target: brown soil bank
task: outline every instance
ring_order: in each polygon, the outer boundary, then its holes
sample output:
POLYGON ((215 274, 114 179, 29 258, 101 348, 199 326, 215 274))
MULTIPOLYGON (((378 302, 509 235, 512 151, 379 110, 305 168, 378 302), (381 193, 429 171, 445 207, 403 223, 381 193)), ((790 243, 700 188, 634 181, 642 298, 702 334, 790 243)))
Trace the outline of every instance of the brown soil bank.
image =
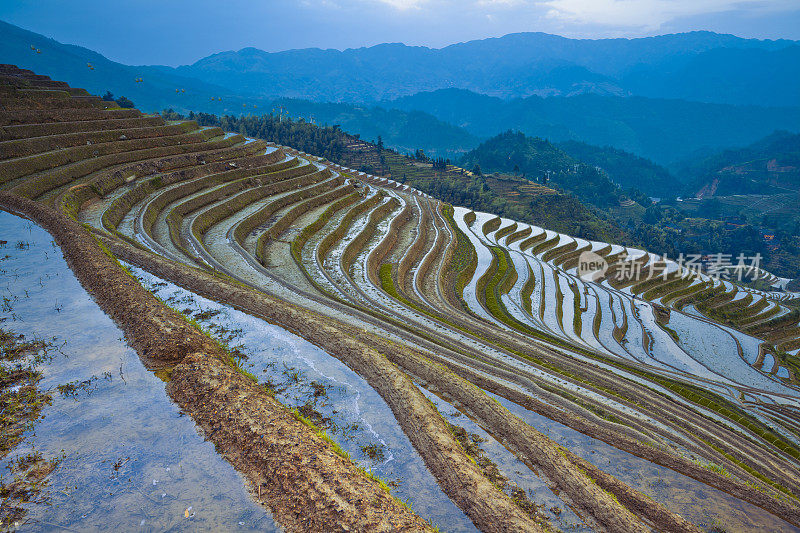
POLYGON ((61 248, 66 260, 78 279, 99 305, 120 327, 149 368, 175 367, 167 390, 202 428, 217 448, 249 481, 255 494, 259 494, 278 522, 291 531, 422 531, 431 529, 428 524, 370 479, 351 462, 337 455, 330 445, 297 419, 261 387, 226 364, 227 355, 221 348, 146 290, 109 255, 104 253, 89 233, 77 222, 34 202, 0 191, 0 207, 29 217, 49 232, 61 248))

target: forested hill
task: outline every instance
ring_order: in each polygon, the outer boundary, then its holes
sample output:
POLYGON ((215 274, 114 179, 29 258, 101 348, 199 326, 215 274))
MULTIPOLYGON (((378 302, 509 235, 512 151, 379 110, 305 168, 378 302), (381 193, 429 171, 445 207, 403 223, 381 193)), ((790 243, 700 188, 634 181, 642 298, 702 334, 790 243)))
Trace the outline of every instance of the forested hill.
POLYGON ((649 160, 610 146, 596 146, 576 141, 565 141, 555 145, 572 157, 585 163, 602 168, 616 184, 625 189, 636 188, 653 197, 664 198, 672 197, 678 194, 676 187, 676 178, 665 168, 649 160))
POLYGON ((545 178, 547 172, 563 172, 573 165, 576 161, 548 141, 535 137, 528 137, 519 132, 508 131, 483 142, 476 148, 465 155, 460 161, 461 167, 470 168, 478 164, 485 170, 511 173, 511 172, 527 174, 532 180, 540 181, 545 178))
POLYGON ((635 188, 625 191, 611 180, 608 174, 603 170, 572 157, 548 141, 539 138, 529 137, 519 132, 508 131, 486 141, 460 159, 461 166, 471 169, 479 167, 483 172, 500 172, 519 175, 537 183, 548 185, 554 185, 586 202, 601 208, 613 207, 631 197, 649 205, 648 200, 635 188))
POLYGON ((686 194, 691 195, 706 187, 713 186, 715 195, 784 193, 788 191, 800 191, 800 134, 783 131, 777 131, 772 134, 748 146, 720 151, 712 154, 700 153, 693 157, 674 165, 674 172, 687 183, 686 194))

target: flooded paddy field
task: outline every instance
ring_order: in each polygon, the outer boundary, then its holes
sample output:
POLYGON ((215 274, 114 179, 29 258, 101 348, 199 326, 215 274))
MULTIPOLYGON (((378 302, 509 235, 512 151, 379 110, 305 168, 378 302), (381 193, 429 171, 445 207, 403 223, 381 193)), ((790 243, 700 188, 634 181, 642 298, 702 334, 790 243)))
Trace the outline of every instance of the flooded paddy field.
MULTIPOLYGON (((623 481, 633 488, 640 491, 672 511, 707 530, 718 530, 730 532, 744 532, 753 531, 776 532, 789 531, 800 532, 799 528, 780 519, 758 507, 672 470, 642 459, 528 410, 505 399, 489 393, 505 407, 562 446, 623 481)), ((692 460, 701 460, 695 456, 692 460)))
POLYGON ((423 389, 427 397, 457 432, 462 429, 466 432, 464 438, 468 446, 478 452, 473 456, 480 462, 490 460, 489 468, 497 468, 497 473, 501 479, 499 483, 510 496, 515 497, 515 490, 522 490, 529 501, 539 508, 539 512, 547 518, 558 530, 586 532, 593 530, 550 489, 545 481, 538 476, 488 432, 478 424, 469 418, 451 404, 427 389, 423 389))
POLYGON ((143 366, 134 350, 127 346, 119 329, 98 307, 76 280, 48 233, 27 220, 0 211, 0 238, 10 243, 0 251, 0 287, 4 303, 0 328, 31 339, 42 339, 48 343, 46 359, 38 365, 43 377, 38 386, 52 397, 18 446, 2 460, 3 484, 11 482, 6 467, 19 458, 38 451, 47 460, 58 461, 36 501, 21 505, 27 513, 18 523, 26 531, 79 530, 164 531, 228 530, 233 531, 280 531, 267 512, 250 496, 239 474, 217 454, 212 443, 205 441, 192 421, 166 396, 163 382, 143 366))
POLYGON ((643 280, 614 277, 625 266, 652 270, 661 259, 645 251, 589 241, 429 199, 396 182, 351 171, 285 147, 271 146, 186 121, 182 126, 194 142, 131 152, 119 139, 101 147, 109 156, 80 160, 87 147, 65 149, 76 164, 49 160, 47 142, 23 140, 42 174, 17 161, 0 161, 13 194, 0 193, 2 204, 29 214, 58 238, 80 278, 157 373, 147 372, 114 326, 80 288, 44 232, 8 214, 0 228, 29 238, 9 236, 3 325, 35 342, 27 358, 43 378, 30 378, 40 392, 25 438, 4 461, 11 474, 41 463, 32 479, 42 488, 23 510, 31 528, 214 529, 277 528, 244 487, 267 488, 272 511, 292 530, 317 519, 315 529, 360 529, 400 517, 424 529, 422 521, 388 493, 443 530, 568 530, 783 531, 800 525, 800 444, 797 421, 800 395, 789 354, 799 328, 780 291, 739 293, 735 285, 705 278, 689 279, 669 264, 660 278, 643 280), (610 265, 601 278, 579 276, 580 255, 589 249, 610 265), (95 241, 126 263, 145 291, 95 245, 95 241), (202 437, 194 421, 244 477, 240 477, 202 437), (164 350, 146 343, 161 338, 164 350))
MULTIPOLYGON (((48 391, 53 400, 16 450, 2 461, 5 465, 34 450, 58 462, 45 487, 46 498, 26 505, 26 516, 20 524, 27 530, 48 530, 54 527, 86 529, 161 530, 281 530, 262 507, 254 502, 239 476, 199 434, 195 425, 166 395, 163 381, 143 367, 136 353, 126 345, 119 329, 96 305, 73 276, 49 234, 29 221, 0 211, 0 232, 11 244, 2 250, 3 328, 26 337, 47 340, 49 346, 40 387, 48 391)), ((276 398, 327 431, 362 467, 387 481, 395 496, 411 505, 416 512, 448 531, 475 531, 474 525, 443 493, 380 396, 357 374, 312 344, 276 326, 198 296, 132 267, 145 286, 168 304, 193 318, 216 339, 234 348, 243 366, 276 391, 276 398)))
POLYGON ((279 327, 199 296, 133 267, 132 272, 157 296, 196 321, 213 337, 230 346, 240 365, 274 391, 277 399, 288 407, 293 408, 331 436, 359 465, 386 481, 395 496, 411 505, 413 510, 445 531, 476 531, 474 525, 442 491, 398 424, 390 409, 381 397, 358 375, 341 362, 307 341, 279 327))

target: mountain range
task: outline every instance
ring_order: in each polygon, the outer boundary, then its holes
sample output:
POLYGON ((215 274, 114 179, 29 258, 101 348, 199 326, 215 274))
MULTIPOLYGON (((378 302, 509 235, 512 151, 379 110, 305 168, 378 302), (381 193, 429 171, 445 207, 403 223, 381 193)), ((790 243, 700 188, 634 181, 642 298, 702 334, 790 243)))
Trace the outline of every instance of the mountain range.
POLYGON ((257 95, 294 97, 314 100, 358 102, 388 100, 421 92, 450 88, 458 88, 503 98, 538 96, 570 96, 586 93, 620 96, 632 95, 683 99, 716 103, 786 106, 800 105, 800 47, 796 41, 747 39, 708 32, 694 32, 636 39, 573 39, 541 33, 516 33, 501 37, 465 42, 437 49, 393 43, 355 49, 340 50, 304 49, 270 53, 254 48, 216 53, 172 72, 257 95))
POLYGON ((796 41, 744 39, 705 31, 640 39, 577 40, 537 33, 514 34, 499 38, 462 43, 439 49, 390 44, 344 51, 311 49, 269 53, 252 48, 216 54, 184 67, 122 65, 86 48, 63 43, 0 21, 0 62, 19 65, 102 95, 108 90, 127 97, 146 112, 166 109, 236 115, 278 112, 340 127, 370 141, 382 137, 385 145, 406 153, 422 147, 428 155, 457 158, 490 137, 511 129, 555 142, 575 141, 624 150, 666 166, 698 152, 747 145, 777 130, 800 131, 800 47, 796 41))
POLYGON ((774 108, 693 102, 687 100, 605 96, 586 94, 570 97, 532 97, 507 100, 458 89, 445 89, 401 98, 383 105, 406 111, 415 110, 424 111, 445 122, 459 126, 478 138, 486 138, 510 129, 555 141, 577 140, 596 145, 610 145, 665 164, 684 158, 699 149, 709 150, 748 144, 779 129, 797 131, 800 126, 800 108, 774 108))

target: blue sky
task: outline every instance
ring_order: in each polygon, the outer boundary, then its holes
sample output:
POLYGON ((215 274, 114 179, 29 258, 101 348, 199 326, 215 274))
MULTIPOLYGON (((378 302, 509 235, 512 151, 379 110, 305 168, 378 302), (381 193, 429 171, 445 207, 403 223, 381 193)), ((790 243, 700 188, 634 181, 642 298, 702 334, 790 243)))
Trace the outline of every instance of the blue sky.
POLYGON ((538 31, 581 38, 634 37, 703 29, 747 37, 800 39, 800 0, 744 1, 720 0, 299 0, 295 1, 249 0, 126 0, 113 2, 94 0, 5 0, 0 3, 0 19, 64 42, 88 47, 118 61, 130 64, 187 64, 215 52, 252 46, 270 51, 309 47, 343 49, 392 42, 439 47, 458 42, 524 31, 538 31))

